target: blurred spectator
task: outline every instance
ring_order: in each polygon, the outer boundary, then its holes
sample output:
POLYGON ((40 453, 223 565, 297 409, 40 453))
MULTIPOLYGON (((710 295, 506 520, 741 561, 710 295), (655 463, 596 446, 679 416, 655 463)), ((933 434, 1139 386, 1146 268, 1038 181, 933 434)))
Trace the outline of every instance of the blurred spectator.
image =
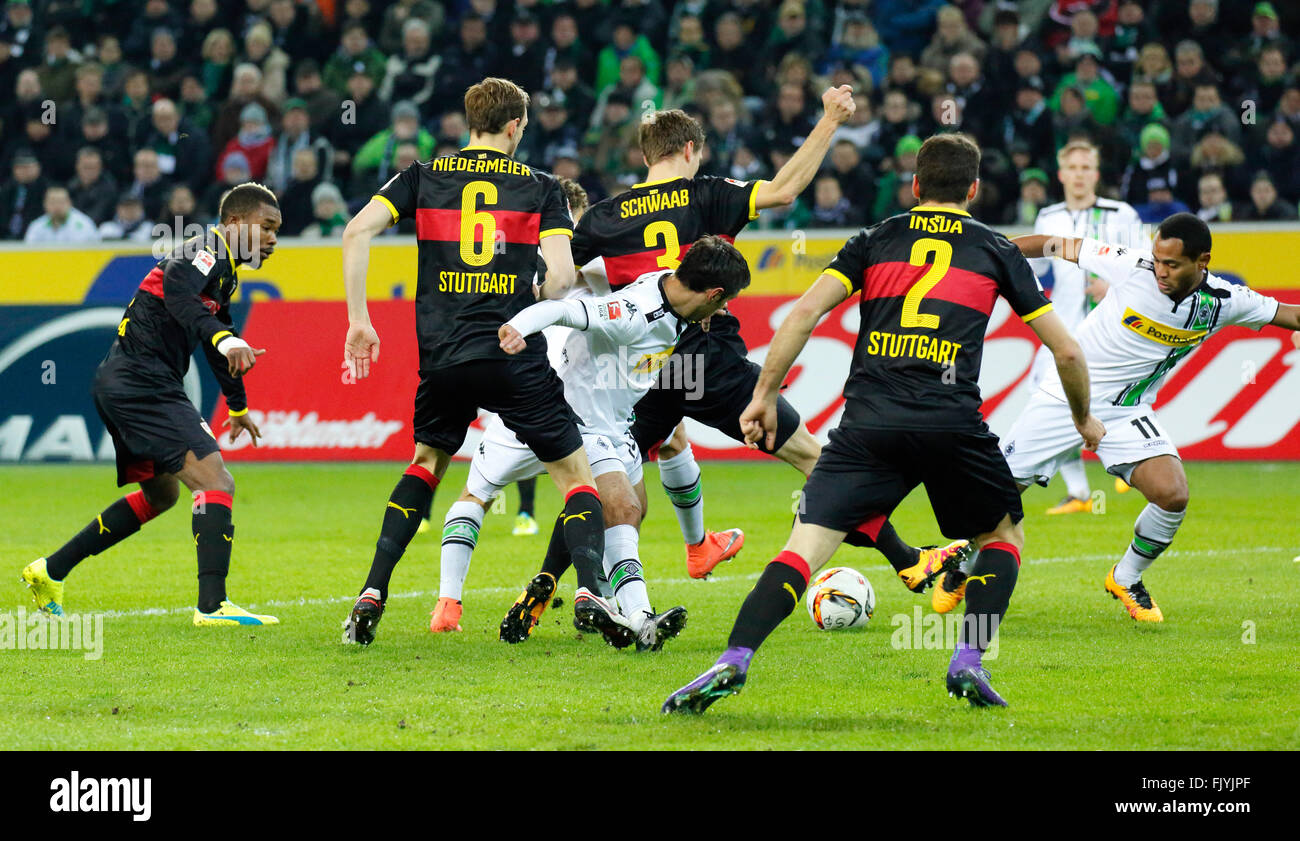
POLYGON ((294 90, 296 97, 304 101, 307 107, 313 132, 322 135, 328 135, 330 127, 341 118, 341 97, 332 90, 324 86, 319 67, 314 60, 306 59, 294 69, 294 90))
POLYGON ((1162 176, 1156 175, 1147 178, 1144 184, 1145 202, 1134 206, 1142 222, 1155 225, 1174 213, 1190 212, 1188 206, 1174 197, 1172 185, 1162 176))
POLYGON ((1039 211, 1049 203, 1048 192, 1049 178, 1043 170, 1035 167, 1022 171, 1019 178, 1020 186, 1019 198, 1016 204, 1014 223, 1023 226, 1033 226, 1038 218, 1039 211))
POLYGON ((74 145, 95 148, 99 153, 105 170, 121 185, 131 177, 131 162, 128 144, 124 134, 111 135, 107 114, 97 106, 86 110, 81 120, 81 138, 74 145))
POLYGON ((174 102, 164 98, 154 102, 152 109, 152 130, 146 137, 144 146, 157 152, 160 172, 171 180, 186 183, 194 190, 209 181, 210 151, 207 137, 196 128, 183 121, 174 102))
POLYGON ((197 203, 194 193, 188 185, 182 183, 173 186, 168 195, 162 216, 158 221, 171 228, 172 236, 182 238, 194 235, 193 228, 202 228, 204 221, 197 212, 197 203))
POLYGON ((261 92, 274 103, 278 104, 284 100, 287 88, 286 74, 290 63, 289 57, 284 50, 275 45, 270 25, 264 22, 259 22, 248 29, 244 37, 244 51, 242 60, 259 68, 262 74, 261 92))
POLYGON ((277 194, 287 189, 293 172, 298 153, 305 150, 316 159, 313 177, 332 165, 333 153, 328 141, 312 132, 308 110, 305 102, 299 98, 286 101, 281 131, 270 155, 265 182, 277 194))
POLYGON ((306 227, 300 234, 304 239, 340 238, 347 223, 346 206, 341 193, 333 184, 323 183, 316 186, 311 194, 314 222, 306 227))
POLYGON ((742 87, 753 90, 757 90, 757 85, 761 80, 761 68, 756 66, 753 48, 746 43, 740 17, 733 13, 724 13, 716 19, 714 27, 714 48, 711 52, 710 61, 711 68, 724 70, 730 73, 742 87))
POLYGON ((1173 147, 1184 162, 1190 155, 1190 150, 1207 134, 1213 132, 1221 135, 1235 143, 1240 142, 1240 128, 1238 115, 1222 104, 1217 86, 1209 83, 1196 87, 1192 107, 1174 121, 1172 132, 1173 147))
POLYGON ((219 174, 222 169, 222 162, 227 156, 237 153, 242 154, 248 165, 250 176, 255 181, 262 181, 265 177, 271 152, 275 144, 266 110, 259 104, 252 102, 244 106, 240 114, 240 129, 236 136, 227 143, 217 161, 215 171, 219 174))
POLYGON ((1178 187, 1178 174, 1173 162, 1170 146, 1170 132, 1159 124, 1150 124, 1141 131, 1139 139, 1140 154, 1138 160, 1127 168, 1124 174, 1121 189, 1122 199, 1137 209, 1149 200, 1149 184, 1158 181, 1169 191, 1178 187))
POLYGON ((101 65, 92 61, 77 66, 75 80, 75 95, 70 102, 62 106, 60 116, 67 134, 74 137, 81 134, 81 123, 87 110, 91 108, 98 108, 110 115, 111 120, 116 115, 116 131, 125 133, 125 121, 118 110, 110 104, 103 90, 104 71, 101 65))
POLYGON ((709 109, 706 131, 706 145, 709 151, 708 172, 717 175, 729 176, 735 153, 742 148, 750 148, 754 145, 752 136, 748 128, 740 123, 740 110, 735 103, 727 99, 720 99, 709 109))
POLYGON ((1128 93, 1128 103, 1117 125, 1122 140, 1132 151, 1132 157, 1136 159, 1140 146, 1139 137, 1143 128, 1152 123, 1166 125, 1166 114, 1163 107, 1158 100, 1156 86, 1148 81, 1135 81, 1130 85, 1128 93))
POLYGON ((997 12, 994 18, 993 31, 983 66, 984 73, 995 90, 1000 92, 1007 101, 1014 93, 1014 87, 1018 82, 1015 66, 1015 56, 1021 45, 1022 40, 1018 13, 1012 9, 1004 9, 997 12))
POLYGON ((1055 151, 1052 115, 1044 97, 1044 84, 1038 76, 1019 80, 1015 94, 1014 107, 1003 119, 1002 132, 999 139, 1008 149, 1013 142, 1020 141, 1028 147, 1032 161, 1044 161, 1050 159, 1055 151))
MULTIPOLYGON (((874 206, 876 189, 875 179, 872 171, 863 161, 859 148, 849 140, 844 139, 834 142, 829 155, 830 165, 826 173, 836 178, 843 194, 860 214, 864 214, 866 210, 874 206)), ((865 221, 865 214, 861 220, 854 225, 862 225, 865 221)))
POLYGON ((828 72, 837 64, 842 64, 868 72, 877 88, 883 84, 888 73, 889 63, 889 51, 881 43, 879 34, 864 11, 857 11, 849 14, 845 20, 842 34, 838 40, 833 41, 821 64, 822 73, 828 72))
POLYGON ((67 186, 73 205, 92 219, 97 226, 112 216, 119 188, 115 179, 105 171, 101 154, 95 147, 87 146, 79 149, 76 160, 76 174, 67 186))
POLYGON ((286 236, 296 236, 314 220, 311 193, 321 181, 321 172, 319 158, 310 148, 300 148, 293 155, 291 172, 283 191, 278 194, 282 218, 281 232, 286 236))
POLYGON ((90 217, 73 207, 68 190, 61 186, 52 186, 47 189, 43 198, 44 213, 33 221, 26 230, 24 241, 33 244, 57 243, 72 244, 98 242, 100 238, 96 225, 90 217))
POLYGON ((855 109, 848 121, 837 129, 833 137, 833 141, 846 140, 852 142, 867 159, 873 168, 883 155, 879 142, 881 131, 880 121, 877 117, 871 98, 867 94, 854 92, 855 109))
POLYGON ((620 70, 617 82, 599 94, 592 116, 592 126, 601 124, 605 103, 614 95, 626 96, 636 114, 656 108, 661 104, 662 96, 659 90, 646 76, 646 69, 641 56, 630 53, 620 61, 620 70))
POLYGON ((403 101, 395 104, 392 109, 392 124, 367 141, 357 152, 352 163, 355 194, 379 187, 397 171, 397 148, 400 143, 413 141, 417 146, 419 158, 425 160, 432 158, 435 144, 433 135, 421 127, 419 111, 413 103, 403 101))
MULTIPOLYGON (((421 107, 428 103, 433 94, 435 77, 442 61, 433 49, 430 25, 423 17, 414 17, 407 20, 402 29, 401 48, 388 58, 385 76, 380 92, 380 98, 389 101, 408 100, 421 107)), ((400 4, 389 9, 401 8, 400 4)))
POLYGON ((324 84, 341 96, 346 94, 350 77, 359 71, 365 73, 376 87, 382 83, 385 75, 386 57, 371 43, 365 27, 362 23, 352 22, 344 28, 339 48, 328 60, 322 72, 324 84))
POLYGON ((165 97, 174 98, 179 95, 180 80, 189 71, 186 62, 179 56, 176 38, 172 31, 165 28, 158 28, 153 34, 150 41, 150 55, 146 65, 149 76, 149 87, 152 92, 165 97))
POLYGON ((569 119, 564 103, 548 94, 543 93, 532 100, 532 111, 534 116, 529 123, 516 156, 529 164, 550 170, 558 149, 576 146, 581 138, 576 122, 569 119))
POLYGON ((73 50, 68 31, 61 26, 54 26, 46 34, 44 49, 44 58, 38 70, 42 88, 46 95, 57 102, 63 102, 73 97, 76 69, 82 59, 78 53, 73 50))
POLYGON ((152 240, 153 222, 146 216, 142 202, 137 196, 124 195, 119 198, 114 217, 98 226, 100 235, 103 241, 118 240, 146 243, 152 240))
POLYGON ((1132 82, 1144 81, 1149 82, 1156 87, 1158 100, 1166 104, 1173 93, 1174 83, 1173 64, 1165 47, 1160 42, 1151 42, 1142 47, 1133 71, 1132 82))
POLYGON ((116 97, 121 94, 128 66, 124 60, 119 40, 113 34, 105 34, 98 37, 96 44, 96 58, 104 70, 103 83, 103 88, 106 94, 111 97, 116 97))
POLYGON ((179 14, 171 9, 167 0, 145 0, 143 12, 131 22, 129 33, 121 45, 126 59, 139 65, 149 62, 151 48, 151 42, 155 32, 161 29, 169 32, 175 37, 183 30, 183 23, 179 14))
POLYGON ((1119 96, 1115 89, 1102 75, 1100 60, 1100 49, 1090 44, 1079 49, 1073 71, 1062 78, 1049 104, 1053 110, 1060 110, 1060 93, 1067 88, 1076 88, 1082 91, 1085 103, 1097 124, 1107 126, 1117 121, 1119 107, 1119 96))
POLYGON ((810 27, 804 3, 800 0, 784 0, 778 9, 776 26, 770 31, 760 59, 765 75, 771 74, 788 55, 799 55, 812 64, 820 63, 825 50, 815 31, 810 27))
POLYGON ((1170 113, 1176 117, 1192 106, 1196 88, 1208 85, 1217 87, 1221 81, 1217 73, 1205 61, 1203 52, 1199 44, 1193 41, 1182 41, 1177 46, 1175 53, 1175 69, 1173 90, 1168 99, 1161 98, 1170 113))
POLYGON ((352 158, 365 142, 384 129, 390 119, 389 109, 374 93, 374 82, 366 72, 358 70, 348 81, 349 100, 345 104, 337 120, 332 123, 329 138, 334 148, 334 170, 345 177, 350 173, 352 158))
POLYGON ((508 76, 526 91, 536 91, 544 86, 546 78, 546 44, 541 38, 540 24, 536 15, 525 9, 519 9, 511 20, 509 40, 506 46, 510 71, 508 76))
POLYGON ((845 195, 838 180, 834 175, 824 174, 814 180, 814 198, 806 224, 810 228, 850 228, 861 227, 865 218, 861 209, 853 205, 845 195))
POLYGON ((180 96, 177 106, 182 118, 197 131, 201 132, 206 136, 210 134, 214 114, 212 106, 198 77, 193 74, 188 74, 181 79, 180 96))
POLYGON ((937 13, 945 6, 944 0, 876 0, 871 8, 876 27, 880 32, 887 47, 891 53, 904 53, 914 56, 918 56, 930 41, 935 29, 937 13))
POLYGON ((1268 172, 1260 171, 1254 178, 1250 188, 1250 201, 1240 211, 1238 218, 1243 221, 1293 221, 1297 219, 1297 209, 1295 205, 1280 198, 1277 190, 1268 172))
MULTIPOLYGON (((1203 137, 1192 150, 1189 162, 1187 183, 1188 187, 1197 182, 1202 175, 1212 172, 1220 175, 1230 194, 1245 195, 1249 189, 1249 174, 1247 170, 1245 155, 1240 147, 1216 132, 1211 132, 1203 137)), ((1185 200, 1194 201, 1196 197, 1184 195, 1185 200)))
MULTIPOLYGON (((709 68, 711 64, 711 48, 705 35, 704 22, 699 14, 689 13, 681 16, 679 20, 671 53, 687 57, 691 60, 693 66, 701 70, 709 68)), ((690 4, 678 4, 678 9, 690 4)))
POLYGON ((149 148, 142 148, 133 155, 133 181, 127 186, 126 194, 139 198, 143 206, 146 217, 151 220, 159 218, 167 194, 172 184, 162 175, 157 152, 149 148))
POLYGON ((624 94, 613 92, 608 97, 602 116, 602 124, 589 131, 584 143, 595 147, 592 154, 592 166, 604 185, 602 192, 614 192, 618 180, 629 173, 624 153, 628 148, 637 146, 639 121, 634 119, 631 100, 624 94))
POLYGON ((760 148, 769 150, 779 147, 798 148, 812 131, 814 125, 804 87, 791 83, 781 85, 776 95, 775 108, 767 110, 765 120, 759 124, 757 142, 760 148))
POLYGON ((1251 32, 1228 51, 1228 64, 1231 69, 1240 70, 1254 64, 1265 47, 1273 45, 1280 46, 1286 55, 1294 55, 1294 42, 1282 33, 1278 14, 1271 2, 1259 2, 1254 5, 1251 18, 1251 32))
POLYGON ((1001 107, 1001 97, 989 88, 987 81, 981 74, 980 66, 975 57, 967 53, 958 53, 952 57, 947 72, 949 76, 944 91, 956 101, 964 117, 964 128, 973 134, 981 144, 988 144, 995 141, 998 118, 1001 107))
POLYGON ((1229 200, 1222 178, 1216 173, 1209 173, 1200 177, 1198 184, 1198 193, 1199 205, 1196 213, 1200 218, 1208 223, 1229 222, 1234 220, 1234 212, 1232 204, 1229 200))
MULTIPOLYGON (((599 52, 594 88, 598 96, 617 84, 624 86, 624 58, 635 56, 641 60, 641 75, 652 85, 657 85, 660 78, 661 63, 659 55, 644 35, 639 34, 634 19, 624 14, 616 18, 612 32, 612 42, 599 52)), ((755 58, 751 52, 750 59, 751 64, 755 58)))
POLYGON ((661 93, 661 108, 668 110, 687 107, 696 102, 696 84, 693 61, 689 56, 680 54, 670 54, 665 65, 665 83, 661 93))
POLYGON ((1147 19, 1143 3, 1138 0, 1121 0, 1117 14, 1117 21, 1113 36, 1101 38, 1103 64, 1113 77, 1122 81, 1130 78, 1143 45, 1154 39, 1154 31, 1147 19))
POLYGON ((217 0, 190 0, 187 7, 187 13, 178 42, 179 51, 190 60, 202 53, 204 43, 211 32, 220 26, 221 22, 217 0))
POLYGON ((201 50, 202 62, 199 71, 199 77, 208 99, 219 102, 225 100, 231 89, 235 64, 235 42, 230 32, 222 27, 208 33, 203 42, 201 50))
POLYGON ((209 185, 199 198, 199 212, 206 218, 217 218, 221 196, 231 188, 251 179, 249 162, 242 152, 235 151, 223 157, 218 181, 209 185))
POLYGON ((1274 185, 1283 200, 1293 205, 1300 201, 1300 146, 1297 142, 1296 131, 1284 120, 1270 122, 1266 132, 1264 145, 1256 151, 1255 166, 1269 174, 1274 185))
POLYGON ((15 127, 19 142, 40 161, 42 170, 52 181, 61 182, 72 176, 74 165, 74 150, 55 133, 57 112, 53 102, 48 100, 44 103, 31 103, 19 109, 14 116, 15 127))
POLYGON ((1262 116, 1273 115, 1286 89, 1295 84, 1295 76, 1288 72, 1286 57, 1281 47, 1275 44, 1271 44, 1261 50, 1252 73, 1244 78, 1239 87, 1241 98, 1253 102, 1257 113, 1262 116))
MULTIPOLYGON (((423 23, 423 30, 431 42, 442 34, 446 16, 442 4, 429 0, 398 0, 388 7, 384 15, 378 38, 378 47, 386 53, 392 55, 402 52, 407 42, 407 25, 412 21, 419 21, 423 23)), ((273 0, 272 7, 273 13, 277 3, 284 3, 292 5, 293 0, 273 0)))
POLYGON ((899 139, 893 150, 889 169, 878 182, 875 205, 872 214, 873 219, 880 220, 904 211, 915 205, 915 199, 907 200, 911 195, 911 187, 912 177, 916 170, 916 157, 923 142, 919 136, 908 135, 899 139))
POLYGON ((1187 11, 1187 25, 1175 34, 1181 40, 1188 40, 1196 43, 1201 47, 1203 55, 1207 56, 1211 65, 1221 70, 1225 69, 1224 52, 1222 48, 1224 24, 1219 20, 1219 0, 1189 0, 1187 11))
MULTIPOLYGON (((952 58, 959 53, 971 54, 978 62, 982 61, 987 51, 987 47, 969 28, 963 14, 955 6, 941 6, 937 12, 937 28, 929 44, 921 53, 920 62, 922 66, 946 73, 952 58)), ((885 26, 892 27, 897 26, 897 21, 887 19, 885 26)))
POLYGON ((442 50, 442 65, 436 78, 433 109, 438 113, 462 107, 464 92, 483 78, 492 74, 499 65, 497 47, 487 38, 487 22, 478 14, 466 13, 460 19, 457 42, 442 50))
POLYGON ((556 61, 552 69, 550 79, 551 85, 549 92, 553 97, 564 104, 567 111, 581 121, 583 115, 591 113, 595 106, 596 99, 595 94, 590 87, 582 84, 579 78, 577 66, 571 58, 560 56, 556 61))
POLYGON ((15 75, 24 68, 39 66, 41 58, 41 45, 43 41, 43 27, 35 20, 29 0, 6 0, 3 19, 0 19, 0 44, 6 45, 1 53, 6 56, 5 64, 13 64, 11 72, 15 75))
POLYGON ((3 224, 0 234, 1 239, 21 239, 29 226, 43 211, 42 203, 47 187, 47 182, 41 171, 41 166, 35 155, 26 149, 19 149, 13 156, 11 162, 11 180, 7 180, 0 188, 0 220, 3 224))
POLYGON ((131 70, 126 73, 123 88, 123 97, 121 109, 126 125, 126 138, 133 147, 138 146, 150 129, 152 99, 148 74, 142 70, 131 70))
POLYGON ((891 89, 885 95, 881 111, 879 142, 884 149, 892 151, 904 137, 918 134, 920 128, 919 111, 902 91, 891 89))
POLYGON ((262 107, 265 121, 278 123, 281 114, 278 106, 262 92, 262 73, 254 64, 241 63, 234 70, 230 95, 219 111, 212 132, 212 148, 224 150, 229 142, 243 129, 245 107, 250 104, 256 104, 262 107))

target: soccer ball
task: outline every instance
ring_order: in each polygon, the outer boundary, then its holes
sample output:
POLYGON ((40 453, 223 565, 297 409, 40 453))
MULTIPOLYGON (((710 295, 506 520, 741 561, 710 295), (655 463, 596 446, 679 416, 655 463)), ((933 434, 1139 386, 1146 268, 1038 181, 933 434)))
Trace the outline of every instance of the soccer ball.
POLYGON ((874 591, 868 580, 857 571, 846 567, 836 567, 822 571, 810 583, 806 593, 806 604, 810 616, 817 627, 823 630, 836 630, 866 626, 874 611, 875 601, 874 591))

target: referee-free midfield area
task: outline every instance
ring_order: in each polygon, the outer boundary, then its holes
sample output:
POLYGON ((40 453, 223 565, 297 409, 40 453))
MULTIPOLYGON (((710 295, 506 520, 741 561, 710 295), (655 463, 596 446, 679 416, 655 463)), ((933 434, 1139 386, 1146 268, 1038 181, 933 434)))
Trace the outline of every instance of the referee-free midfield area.
MULTIPOLYGON (((1300 621, 1300 541, 1294 522, 1300 472, 1298 464, 1187 464, 1194 515, 1146 582, 1166 613, 1164 624, 1139 626, 1103 590, 1104 576, 1132 537, 1132 522, 1144 503, 1137 493, 1115 494, 1094 460, 1088 463, 1093 488, 1106 488, 1105 514, 1044 517, 1062 493, 1059 484, 1026 493, 1026 545, 1017 596, 1001 629, 997 656, 985 659, 1012 708, 976 710, 944 694, 942 675, 954 643, 923 597, 908 593, 874 551, 843 548, 831 562, 865 572, 877 591, 876 616, 862 632, 819 632, 801 607, 769 639, 743 693, 702 718, 661 716, 662 698, 712 662, 757 575, 788 535, 797 473, 766 462, 709 464, 706 520, 712 529, 740 525, 747 533, 745 549, 707 582, 687 579, 677 525, 667 502, 652 497, 641 553, 655 607, 683 604, 691 610, 688 627, 658 653, 619 652, 571 628, 572 574, 560 583, 565 605, 549 611, 529 642, 511 647, 497 640, 497 624, 545 551, 547 536, 511 537, 513 511, 487 516, 467 584, 461 633, 432 635, 426 630, 438 583, 438 534, 417 535, 394 577, 383 633, 370 648, 341 646, 339 623, 356 594, 356 575, 374 548, 373 501, 391 486, 393 465, 233 465, 243 511, 231 584, 251 609, 272 608, 283 624, 274 627, 201 629, 192 626, 195 566, 187 511, 169 512, 118 547, 86 560, 67 584, 65 609, 72 615, 103 614, 98 651, 19 648, 12 630, 34 612, 18 571, 112 497, 106 466, 0 468, 6 495, 0 586, 0 746, 13 749, 479 749, 1249 749, 1292 748, 1300 739, 1294 659, 1300 621)), ((913 494, 891 518, 915 542, 940 541, 924 495, 913 494)), ((536 517, 547 523, 560 509, 559 495, 542 479, 536 517)), ((432 520, 440 523, 452 494, 437 497, 432 520)), ((455 464, 445 482, 464 482, 465 465, 455 464)))

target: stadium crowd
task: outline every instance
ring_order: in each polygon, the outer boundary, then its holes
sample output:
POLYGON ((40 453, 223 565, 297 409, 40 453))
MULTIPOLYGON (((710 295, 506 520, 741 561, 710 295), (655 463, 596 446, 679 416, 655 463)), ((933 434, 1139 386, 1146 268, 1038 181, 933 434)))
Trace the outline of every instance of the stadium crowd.
POLYGON ((1149 222, 1189 208, 1211 222, 1296 219, 1300 196, 1300 10, 1283 3, 1206 0, 684 0, 446 0, 5 0, 0 25, 0 239, 54 242, 151 239, 155 222, 170 226, 212 222, 223 190, 249 179, 269 184, 282 201, 283 234, 334 238, 375 189, 412 162, 456 150, 469 140, 461 100, 466 87, 491 74, 511 78, 533 95, 519 159, 581 182, 594 201, 622 190, 644 177, 636 141, 639 116, 651 108, 681 108, 701 119, 708 136, 703 172, 745 180, 772 176, 810 132, 825 85, 852 84, 857 113, 840 131, 823 171, 797 203, 756 223, 769 228, 858 227, 911 206, 911 174, 922 139, 937 132, 969 131, 983 146, 982 189, 971 211, 986 222, 1032 224, 1039 208, 1057 199, 1055 150, 1082 135, 1101 148, 1102 194, 1125 199, 1149 222))

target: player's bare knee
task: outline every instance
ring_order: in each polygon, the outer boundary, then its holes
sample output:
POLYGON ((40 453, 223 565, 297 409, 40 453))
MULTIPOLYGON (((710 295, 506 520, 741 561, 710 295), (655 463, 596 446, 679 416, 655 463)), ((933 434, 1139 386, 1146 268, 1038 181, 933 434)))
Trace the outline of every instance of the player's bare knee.
POLYGON ((1185 482, 1159 489, 1149 501, 1166 511, 1173 512, 1181 512, 1187 508, 1189 501, 1189 490, 1185 482))
POLYGON ((641 519, 641 510, 634 497, 619 495, 602 501, 603 515, 607 527, 618 525, 628 525, 639 526, 641 519))
POLYGON ((489 507, 492 501, 486 501, 474 495, 466 489, 458 496, 457 502, 471 502, 476 504, 485 510, 489 507))
POLYGON ((159 513, 166 511, 175 505, 179 498, 179 483, 174 478, 169 481, 152 481, 141 483, 141 489, 145 500, 152 509, 159 513))

